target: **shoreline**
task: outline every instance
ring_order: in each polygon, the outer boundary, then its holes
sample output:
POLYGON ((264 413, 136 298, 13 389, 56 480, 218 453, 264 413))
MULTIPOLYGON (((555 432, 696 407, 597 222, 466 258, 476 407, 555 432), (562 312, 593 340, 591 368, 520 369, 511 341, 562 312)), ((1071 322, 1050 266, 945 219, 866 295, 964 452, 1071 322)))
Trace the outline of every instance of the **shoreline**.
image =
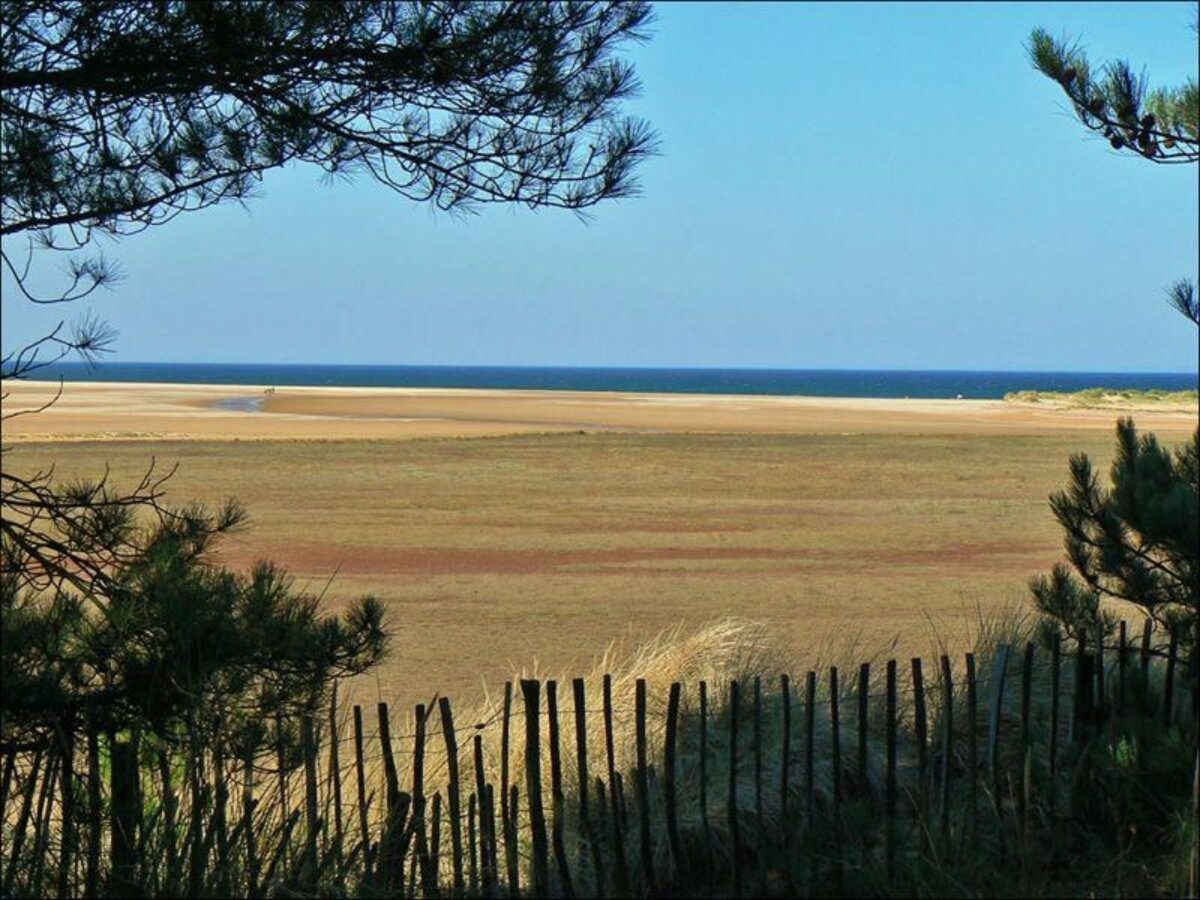
MULTIPOLYGON (((98 440, 253 440, 454 438, 537 433, 607 431, 642 433, 856 434, 983 433, 1037 434, 1050 431, 1112 429, 1118 415, 1133 414, 1142 428, 1186 438, 1200 418, 1197 410, 1167 405, 1082 407, 1059 403, 1021 403, 1000 399, 947 399, 679 393, 471 388, 278 386, 269 394, 266 385, 214 385, 138 382, 66 382, 58 402, 36 415, 19 415, 6 422, 4 439, 9 443, 98 440)), ((58 393, 58 381, 22 381, 9 384, 4 413, 36 409, 58 393)))

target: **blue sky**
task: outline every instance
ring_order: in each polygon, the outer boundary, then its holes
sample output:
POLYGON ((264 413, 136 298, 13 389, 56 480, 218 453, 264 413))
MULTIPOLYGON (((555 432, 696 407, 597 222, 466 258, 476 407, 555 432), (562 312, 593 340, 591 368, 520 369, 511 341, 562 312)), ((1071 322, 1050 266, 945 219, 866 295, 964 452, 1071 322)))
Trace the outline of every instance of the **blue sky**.
MULTIPOLYGON (((662 5, 649 44, 631 49, 645 88, 633 108, 659 131, 663 153, 643 166, 643 197, 600 205, 586 224, 567 213, 494 208, 461 220, 414 205, 369 181, 323 186, 315 169, 295 168, 269 175, 259 200, 201 212, 106 248, 128 275, 93 306, 120 331, 116 360, 408 364, 614 365, 1196 371, 1196 330, 1162 301, 1165 284, 1198 273, 1198 168, 1158 166, 1114 154, 1070 117, 1059 89, 1028 67, 1021 45, 1035 25, 1079 36, 1094 61, 1122 55, 1147 68, 1152 84, 1177 84, 1198 68, 1193 4, 975 4, 971 5, 662 5)), ((55 313, 15 301, 7 284, 3 306, 4 348, 39 332, 55 313)))

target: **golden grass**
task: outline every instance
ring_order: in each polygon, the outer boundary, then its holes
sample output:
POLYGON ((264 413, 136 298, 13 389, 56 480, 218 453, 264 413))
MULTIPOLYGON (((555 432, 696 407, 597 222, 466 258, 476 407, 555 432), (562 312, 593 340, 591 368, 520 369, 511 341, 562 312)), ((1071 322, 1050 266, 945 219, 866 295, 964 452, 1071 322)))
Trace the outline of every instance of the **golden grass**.
POLYGON ((439 692, 467 701, 532 661, 549 671, 581 673, 590 669, 600 649, 617 639, 636 642, 682 623, 692 626, 729 615, 761 621, 796 660, 836 641, 874 648, 896 639, 898 654, 927 648, 934 627, 961 644, 962 625, 984 611, 1024 601, 1027 578, 1061 558, 1061 538, 1045 497, 1064 483, 1069 453, 1086 450, 1105 468, 1110 458, 1111 434, 1091 430, 1030 435, 889 435, 569 434, 407 441, 115 441, 17 445, 5 463, 21 470, 53 458, 62 478, 97 473, 110 463, 115 481, 129 483, 155 455, 160 464, 180 464, 170 495, 177 501, 237 496, 249 507, 253 528, 223 545, 222 559, 240 566, 262 557, 278 560, 334 607, 354 596, 372 591, 386 602, 396 634, 391 659, 353 686, 355 700, 385 699, 403 711, 439 692))
POLYGON ((1159 410, 1195 411, 1200 400, 1200 392, 1193 390, 1176 391, 1116 389, 1098 387, 1075 392, 1064 392, 1028 390, 1009 393, 1004 396, 1004 401, 1016 404, 1043 404, 1055 407, 1086 409, 1159 410))

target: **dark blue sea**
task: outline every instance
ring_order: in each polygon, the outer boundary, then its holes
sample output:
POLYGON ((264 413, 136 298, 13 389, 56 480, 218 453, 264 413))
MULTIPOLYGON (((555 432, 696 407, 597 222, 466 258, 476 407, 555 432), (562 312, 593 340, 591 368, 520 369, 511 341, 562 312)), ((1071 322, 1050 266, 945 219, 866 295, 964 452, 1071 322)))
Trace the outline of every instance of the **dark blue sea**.
POLYGON ((81 363, 62 363, 41 370, 36 377, 80 381, 146 382, 296 386, 409 387, 476 388, 715 394, 746 394, 898 398, 945 398, 996 399, 1017 390, 1074 391, 1091 388, 1184 390, 1197 388, 1196 373, 1019 372, 673 368, 610 368, 362 365, 218 364, 102 362, 94 368, 81 363))

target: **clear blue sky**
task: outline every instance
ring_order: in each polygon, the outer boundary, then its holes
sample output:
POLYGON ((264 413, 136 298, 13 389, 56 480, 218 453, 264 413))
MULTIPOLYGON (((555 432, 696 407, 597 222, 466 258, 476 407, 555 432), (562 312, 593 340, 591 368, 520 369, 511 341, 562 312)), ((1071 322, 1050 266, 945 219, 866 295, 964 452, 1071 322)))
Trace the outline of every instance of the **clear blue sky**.
MULTIPOLYGON (((1198 168, 1157 166, 1116 155, 1069 117, 1060 90, 1029 67, 1021 45, 1035 25, 1081 37, 1094 61, 1123 55, 1148 69, 1152 84, 1177 84, 1198 68, 1193 4, 660 5, 652 41, 632 51, 645 87, 634 108, 660 132, 663 153, 643 167, 643 197, 601 205, 587 224, 566 213, 493 208, 463 221, 413 205, 370 181, 322 186, 314 169, 274 172, 253 204, 206 210, 108 248, 128 277, 94 306, 119 329, 118 360, 339 363, 720 366, 1196 371, 1196 331, 1161 299, 1165 284, 1198 271, 1198 168)), ((4 347, 38 331, 56 310, 33 312, 5 290, 4 347)))

